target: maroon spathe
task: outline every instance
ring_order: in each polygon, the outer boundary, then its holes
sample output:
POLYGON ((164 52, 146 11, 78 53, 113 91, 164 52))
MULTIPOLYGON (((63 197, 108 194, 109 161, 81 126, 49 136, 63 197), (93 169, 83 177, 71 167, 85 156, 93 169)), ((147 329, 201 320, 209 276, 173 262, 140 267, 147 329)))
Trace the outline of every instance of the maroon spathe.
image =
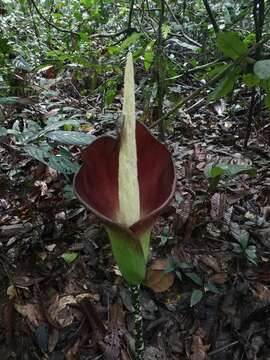
MULTIPOLYGON (((111 136, 101 136, 94 141, 82 152, 83 165, 75 177, 74 182, 74 188, 78 197, 84 204, 88 208, 106 223, 119 226, 124 225, 117 222, 117 216, 119 209, 118 186, 118 166, 120 137, 117 139, 111 136)), ((136 126, 137 157, 138 163, 138 173, 140 196, 140 220, 129 228, 135 233, 139 233, 152 225, 156 217, 162 212, 173 196, 175 189, 176 182, 174 165, 170 154, 166 147, 157 140, 144 125, 137 121, 136 126)))

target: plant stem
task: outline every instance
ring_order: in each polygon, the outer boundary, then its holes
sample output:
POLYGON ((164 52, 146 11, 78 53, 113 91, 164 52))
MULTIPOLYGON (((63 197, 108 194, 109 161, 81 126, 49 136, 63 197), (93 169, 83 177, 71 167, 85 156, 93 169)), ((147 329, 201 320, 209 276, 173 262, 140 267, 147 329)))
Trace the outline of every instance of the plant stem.
POLYGON ((210 20, 214 30, 216 34, 219 32, 219 28, 216 21, 211 8, 209 3, 208 0, 203 0, 204 5, 210 20))
POLYGON ((131 298, 134 312, 133 313, 134 324, 135 342, 135 355, 134 360, 143 360, 144 358, 144 347, 143 326, 143 322, 141 310, 140 293, 140 285, 130 285, 131 298))

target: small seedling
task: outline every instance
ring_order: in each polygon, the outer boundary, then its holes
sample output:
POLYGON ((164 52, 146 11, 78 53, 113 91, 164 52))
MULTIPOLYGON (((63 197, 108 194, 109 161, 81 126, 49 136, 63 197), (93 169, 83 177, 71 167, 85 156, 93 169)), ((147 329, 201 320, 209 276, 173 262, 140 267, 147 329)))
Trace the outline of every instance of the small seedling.
POLYGON ((242 230, 238 233, 240 234, 235 233, 233 234, 234 238, 238 241, 232 243, 233 247, 233 252, 238 255, 242 255, 243 257, 247 259, 248 262, 254 265, 258 265, 258 260, 256 252, 256 246, 254 245, 249 245, 249 238, 250 238, 249 234, 246 230, 242 230))
POLYGON ((184 263, 170 262, 168 266, 165 270, 165 272, 169 272, 174 271, 178 278, 182 281, 184 276, 190 279, 193 283, 199 287, 199 290, 198 288, 194 289, 193 290, 191 294, 190 305, 192 307, 202 300, 203 296, 208 292, 219 294, 220 290, 210 281, 205 281, 193 271, 192 270, 192 266, 186 263, 184 263))
POLYGON ((209 183, 209 191, 212 193, 216 190, 217 186, 222 179, 224 180, 226 184, 233 178, 238 175, 242 174, 246 174, 253 177, 256 176, 256 169, 248 165, 238 165, 222 163, 220 163, 216 165, 207 165, 204 170, 204 174, 207 179, 208 179, 209 183))

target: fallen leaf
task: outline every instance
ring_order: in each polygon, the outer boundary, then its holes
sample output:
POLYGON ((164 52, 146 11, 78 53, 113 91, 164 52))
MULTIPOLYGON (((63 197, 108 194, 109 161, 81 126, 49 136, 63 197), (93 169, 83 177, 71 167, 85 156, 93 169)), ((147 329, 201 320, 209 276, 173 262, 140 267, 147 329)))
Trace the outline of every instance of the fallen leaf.
POLYGON ((157 293, 166 291, 173 285, 175 277, 174 273, 171 272, 167 273, 164 271, 168 266, 169 264, 167 259, 160 259, 156 261, 148 268, 144 284, 145 285, 150 288, 155 292, 157 293))
POLYGON ((200 328, 195 332, 197 333, 193 336, 191 348, 192 354, 190 357, 190 360, 206 360, 207 358, 207 352, 210 347, 210 345, 204 345, 203 340, 203 336, 202 331, 200 328))
POLYGON ((15 304, 15 308, 17 312, 21 314, 23 317, 27 318, 32 325, 36 327, 40 326, 43 322, 44 324, 44 318, 41 312, 40 311, 39 306, 36 304, 24 304, 26 305, 15 304))
POLYGON ((53 321, 55 323, 61 328, 65 327, 69 325, 73 322, 74 318, 74 314, 70 305, 77 305, 77 302, 74 296, 70 295, 65 296, 61 297, 58 294, 54 299, 53 303, 50 305, 48 309, 48 313, 50 317, 53 321))
POLYGON ((64 253, 60 256, 66 263, 70 263, 74 261, 78 256, 78 253, 70 252, 66 253, 64 253))
POLYGON ((218 263, 215 257, 214 257, 210 255, 203 255, 200 257, 200 261, 216 272, 220 272, 220 268, 218 263))

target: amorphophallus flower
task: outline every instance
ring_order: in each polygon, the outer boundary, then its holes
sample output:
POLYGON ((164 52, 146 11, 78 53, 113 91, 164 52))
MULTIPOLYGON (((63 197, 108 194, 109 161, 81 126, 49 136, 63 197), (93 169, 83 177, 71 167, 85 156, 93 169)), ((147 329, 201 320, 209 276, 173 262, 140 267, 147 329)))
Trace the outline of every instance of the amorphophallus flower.
POLYGON ((130 285, 140 284, 145 277, 146 265, 148 257, 151 229, 155 220, 167 206, 174 194, 176 181, 174 165, 170 154, 166 147, 157 140, 143 124, 135 120, 134 72, 133 67, 132 57, 130 53, 127 58, 124 86, 123 121, 120 133, 117 138, 108 135, 99 137, 88 146, 82 153, 83 164, 74 179, 74 189, 77 196, 82 203, 102 220, 110 238, 114 257, 123 276, 130 285))

